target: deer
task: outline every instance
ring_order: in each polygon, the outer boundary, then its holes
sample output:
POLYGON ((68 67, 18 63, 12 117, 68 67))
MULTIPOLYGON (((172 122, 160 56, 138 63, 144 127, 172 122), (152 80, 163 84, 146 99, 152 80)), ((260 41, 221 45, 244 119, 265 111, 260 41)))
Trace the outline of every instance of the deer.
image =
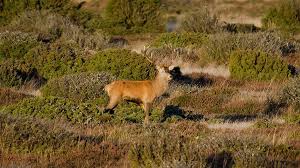
POLYGON ((149 114, 152 109, 152 106, 155 99, 163 95, 167 90, 169 86, 169 82, 172 78, 168 68, 160 66, 156 66, 157 72, 155 79, 151 80, 143 80, 139 81, 131 80, 120 80, 114 81, 104 87, 105 91, 109 97, 109 104, 105 107, 104 112, 109 112, 113 115, 113 109, 122 101, 126 101, 133 102, 139 105, 141 105, 144 111, 145 115, 144 121, 144 125, 149 125, 149 114))

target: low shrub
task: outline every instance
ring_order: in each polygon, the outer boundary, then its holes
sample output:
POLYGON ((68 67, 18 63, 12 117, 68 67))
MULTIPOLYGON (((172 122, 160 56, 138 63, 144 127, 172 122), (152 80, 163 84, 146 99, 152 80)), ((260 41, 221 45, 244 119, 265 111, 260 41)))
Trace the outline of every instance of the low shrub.
POLYGON ((13 58, 18 59, 16 58, 21 58, 32 48, 39 44, 37 40, 37 36, 35 36, 31 34, 19 32, 11 32, 5 31, 7 32, 1 32, 0 35, 0 61, 7 58, 13 58))
POLYGON ((10 89, 4 88, 0 88, 0 106, 2 106, 16 103, 24 99, 32 97, 32 96, 17 92, 10 89))
POLYGON ((82 48, 86 49, 98 50, 107 47, 108 43, 110 37, 104 33, 100 31, 88 32, 81 26, 75 24, 67 17, 65 17, 57 13, 52 12, 50 11, 43 10, 39 11, 27 11, 23 13, 17 18, 16 18, 5 28, 7 29, 33 33, 38 35, 38 40, 47 43, 52 42, 60 38, 66 41, 72 40, 76 43, 82 48))
POLYGON ((187 109, 203 114, 216 113, 222 113, 224 112, 223 105, 230 101, 232 97, 236 94, 237 90, 230 88, 229 89, 223 88, 214 88, 210 90, 204 90, 197 93, 187 94, 182 95, 171 100, 171 104, 187 109))
POLYGON ((10 105, 2 108, 0 112, 2 113, 11 114, 17 116, 26 117, 30 117, 28 116, 46 119, 62 119, 69 122, 74 123, 95 124, 100 123, 107 120, 107 118, 110 118, 109 114, 102 115, 98 108, 95 104, 89 103, 81 103, 79 104, 68 99, 63 98, 51 97, 35 97, 37 98, 26 99, 16 104, 10 105))
POLYGON ((67 75, 49 80, 45 86, 42 89, 43 96, 52 96, 68 98, 77 101, 81 102, 84 101, 93 100, 103 96, 104 92, 104 86, 111 82, 114 78, 111 74, 101 72, 95 73, 91 73, 85 72, 87 73, 79 73, 67 75))
POLYGON ((282 1, 277 5, 279 6, 274 7, 267 11, 262 21, 263 23, 263 27, 268 29, 277 28, 283 31, 294 33, 299 32, 300 30, 300 1, 298 0, 288 0, 286 1, 282 1))
POLYGON ((230 23, 228 23, 222 28, 229 32, 234 33, 254 33, 259 31, 261 29, 257 27, 253 24, 248 24, 232 23, 234 24, 230 23))
MULTIPOLYGON (((103 113, 102 108, 104 106, 108 103, 108 99, 102 95, 98 98, 92 101, 88 102, 76 102, 66 98, 52 97, 40 97, 25 99, 15 104, 14 104, 0 108, 0 113, 23 117, 33 117, 37 119, 57 120, 61 120, 69 122, 73 124, 88 124, 95 125, 101 123, 122 123, 126 122, 133 123, 143 123, 144 119, 144 110, 139 106, 134 103, 127 102, 123 102, 118 105, 115 109, 113 114, 103 113)), ((159 109, 154 108, 151 113, 150 118, 151 122, 158 122, 162 121, 163 111, 159 109)))
POLYGON ((83 50, 76 44, 71 42, 63 41, 55 41, 57 42, 47 45, 41 45, 34 48, 27 53, 24 58, 27 64, 30 64, 30 66, 36 68, 39 74, 45 78, 49 79, 76 72, 80 72, 84 62, 83 54, 83 50))
POLYGON ((1 25, 6 25, 8 24, 15 18, 25 11, 32 10, 48 10, 52 12, 57 13, 64 16, 69 17, 72 22, 79 25, 83 25, 83 27, 91 31, 92 31, 99 28, 98 26, 102 20, 99 14, 98 14, 82 9, 82 3, 74 3, 73 1, 69 0, 55 1, 57 0, 25 0, 27 1, 19 0, 12 1, 8 0, 3 0, 2 8, 0 12, 0 18, 1 25))
POLYGON ((284 79, 292 75, 289 69, 288 64, 283 61, 280 57, 276 56, 271 56, 268 54, 264 52, 252 50, 240 50, 232 53, 230 57, 229 66, 230 72, 232 77, 234 78, 246 80, 263 80, 280 79, 284 79))
POLYGON ((235 50, 259 50, 273 55, 274 54, 284 56, 290 53, 295 52, 295 50, 288 50, 286 44, 290 44, 296 48, 297 48, 297 44, 292 43, 282 38, 278 35, 274 33, 264 32, 259 32, 257 33, 250 33, 246 34, 242 33, 240 34, 233 34, 225 33, 221 34, 211 35, 208 41, 203 45, 204 49, 203 56, 210 62, 214 62, 220 64, 228 64, 231 53, 235 50))
POLYGON ((162 17, 161 19, 160 11, 161 1, 159 0, 119 0, 109 0, 105 12, 105 23, 102 25, 105 30, 114 34, 134 33, 149 32, 160 32, 163 30, 163 26, 161 23, 162 17))
POLYGON ((27 81, 28 81, 33 77, 35 76, 35 69, 29 66, 22 60, 7 59, 7 60, 0 61, 1 64, 0 69, 0 86, 3 87, 12 87, 17 86, 17 87, 22 85, 27 81))
POLYGON ((151 134, 141 141, 133 146, 129 152, 129 156, 131 167, 234 167, 266 167, 270 165, 287 166, 293 167, 297 165, 295 159, 299 155, 299 151, 294 148, 284 145, 271 146, 260 142, 260 140, 252 138, 238 137, 231 135, 227 136, 221 135, 217 136, 213 134, 209 137, 198 138, 197 140, 193 140, 189 139, 184 136, 174 135, 170 133, 161 134, 161 133, 156 135, 151 134))
POLYGON ((154 65, 147 60, 146 58, 141 55, 126 49, 109 49, 97 53, 97 54, 90 58, 86 64, 87 69, 91 71, 106 71, 117 77, 119 79, 130 79, 135 80, 152 79, 155 77, 155 73, 156 71, 154 65))
POLYGON ((151 44, 152 47, 160 47, 169 46, 177 48, 179 47, 183 48, 184 47, 200 47, 208 38, 209 37, 205 34, 199 33, 163 33, 154 40, 151 44))
POLYGON ((36 121, 24 118, 15 117, 5 114, 0 114, 0 134, 2 135, 0 138, 1 149, 3 150, 21 153, 40 154, 38 155, 49 154, 62 154, 67 152, 71 149, 83 149, 90 145, 92 146, 101 143, 103 140, 103 136, 84 136, 73 133, 63 130, 59 129, 55 129, 48 125, 41 122, 36 121))
POLYGON ((204 7, 204 8, 195 12, 189 13, 185 18, 185 19, 181 25, 180 29, 183 31, 187 32, 204 33, 214 33, 222 31, 222 29, 221 25, 220 25, 217 17, 211 13, 207 7, 204 7))
POLYGON ((171 65, 174 65, 182 63, 194 63, 198 61, 199 61, 199 56, 193 51, 188 49, 182 48, 176 48, 165 46, 166 47, 156 48, 147 48, 142 51, 142 55, 143 54, 153 61, 156 64, 162 64, 169 65, 171 62, 171 65))

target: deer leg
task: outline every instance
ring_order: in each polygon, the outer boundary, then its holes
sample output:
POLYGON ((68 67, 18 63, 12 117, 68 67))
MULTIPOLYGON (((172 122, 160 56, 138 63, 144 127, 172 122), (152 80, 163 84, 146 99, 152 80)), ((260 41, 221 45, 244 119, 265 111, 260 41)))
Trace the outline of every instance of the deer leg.
POLYGON ((104 110, 104 112, 110 112, 108 113, 112 114, 114 113, 113 109, 118 105, 120 98, 119 96, 114 96, 116 97, 111 97, 109 103, 104 110))
POLYGON ((149 115, 151 108, 151 103, 143 103, 143 106, 145 113, 144 125, 148 125, 149 123, 149 115))

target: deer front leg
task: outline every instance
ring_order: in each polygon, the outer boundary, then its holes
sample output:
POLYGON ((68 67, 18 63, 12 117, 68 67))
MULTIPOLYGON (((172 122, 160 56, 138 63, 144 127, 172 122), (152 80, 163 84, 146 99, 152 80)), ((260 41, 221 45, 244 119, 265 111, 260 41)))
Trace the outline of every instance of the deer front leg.
POLYGON ((109 103, 104 110, 104 112, 110 112, 108 113, 112 114, 114 113, 113 109, 117 106, 120 100, 120 97, 118 96, 114 97, 110 97, 110 99, 109 103))
POLYGON ((151 110, 152 103, 143 103, 143 106, 145 113, 144 125, 148 125, 149 123, 149 114, 151 110))

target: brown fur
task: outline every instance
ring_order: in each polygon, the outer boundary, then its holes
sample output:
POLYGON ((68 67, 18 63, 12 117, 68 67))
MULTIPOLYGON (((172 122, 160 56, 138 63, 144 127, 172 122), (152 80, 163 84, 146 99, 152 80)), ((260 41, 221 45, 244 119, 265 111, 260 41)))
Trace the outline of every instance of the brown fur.
POLYGON ((105 86, 105 90, 110 98, 109 104, 107 105, 106 110, 112 110, 123 100, 131 101, 136 103, 142 106, 145 112, 145 117, 144 124, 148 124, 149 122, 149 112, 151 109, 152 104, 155 99, 163 94, 168 88, 168 84, 171 79, 171 75, 164 69, 159 67, 157 67, 158 71, 158 73, 155 79, 153 80, 135 81, 127 80, 123 80, 115 81, 105 86))

